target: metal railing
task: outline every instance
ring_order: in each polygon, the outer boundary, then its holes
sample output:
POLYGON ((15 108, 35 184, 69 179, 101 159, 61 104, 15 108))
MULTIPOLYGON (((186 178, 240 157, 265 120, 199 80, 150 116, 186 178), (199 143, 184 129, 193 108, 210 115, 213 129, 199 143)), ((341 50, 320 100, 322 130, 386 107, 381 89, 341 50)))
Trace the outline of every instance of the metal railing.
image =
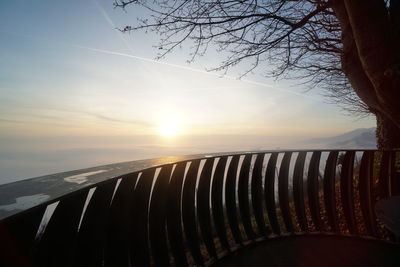
POLYGON ((395 151, 382 152, 370 150, 361 151, 320 150, 316 151, 278 151, 256 152, 195 159, 149 168, 110 179, 78 190, 6 218, 0 221, 0 256, 4 266, 168 266, 209 265, 224 256, 249 244, 277 236, 315 233, 366 237, 378 240, 389 240, 390 236, 376 219, 374 208, 376 200, 400 193, 399 152, 395 151))

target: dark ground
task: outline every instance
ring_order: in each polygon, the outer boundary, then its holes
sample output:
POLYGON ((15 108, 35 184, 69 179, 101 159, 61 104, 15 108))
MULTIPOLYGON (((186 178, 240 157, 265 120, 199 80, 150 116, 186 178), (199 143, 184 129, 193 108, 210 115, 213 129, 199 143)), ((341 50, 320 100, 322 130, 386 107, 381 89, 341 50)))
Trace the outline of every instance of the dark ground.
POLYGON ((316 235, 281 237, 279 238, 261 241, 245 247, 213 264, 212 267, 234 267, 285 266, 302 267, 309 266, 344 267, 389 266, 400 266, 400 246, 385 242, 358 238, 336 236, 316 235))

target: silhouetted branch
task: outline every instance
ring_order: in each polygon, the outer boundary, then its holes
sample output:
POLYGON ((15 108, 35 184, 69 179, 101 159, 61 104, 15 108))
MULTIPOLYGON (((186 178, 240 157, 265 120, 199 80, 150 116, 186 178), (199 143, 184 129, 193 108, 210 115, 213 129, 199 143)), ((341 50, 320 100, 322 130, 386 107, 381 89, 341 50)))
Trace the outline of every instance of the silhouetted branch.
POLYGON ((364 115, 369 112, 368 108, 351 89, 342 70, 341 61, 342 48, 341 29, 328 0, 278 1, 279 0, 261 1, 252 0, 246 1, 209 1, 205 0, 191 1, 167 1, 163 0, 149 1, 122 1, 116 0, 113 6, 124 9, 129 5, 139 5, 151 13, 151 18, 140 18, 137 25, 122 27, 121 32, 129 32, 138 30, 153 31, 161 36, 158 46, 160 52, 157 58, 161 58, 187 42, 192 44, 189 62, 193 61, 198 56, 204 55, 211 46, 226 56, 219 66, 211 69, 217 71, 226 71, 230 68, 242 62, 251 63, 242 76, 247 74, 265 62, 271 67, 265 74, 270 77, 295 79, 301 84, 305 84, 310 88, 319 88, 325 90, 325 96, 329 98, 329 102, 337 103, 349 112, 355 112, 364 115))

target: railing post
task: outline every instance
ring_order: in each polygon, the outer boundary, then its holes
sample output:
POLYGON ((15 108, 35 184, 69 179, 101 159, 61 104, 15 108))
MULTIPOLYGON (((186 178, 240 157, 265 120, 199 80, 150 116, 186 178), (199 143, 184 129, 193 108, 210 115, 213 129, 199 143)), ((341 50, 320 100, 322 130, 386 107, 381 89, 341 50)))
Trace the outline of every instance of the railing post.
POLYGON ((308 202, 310 209, 312 220, 317 231, 320 231, 322 227, 321 214, 320 215, 319 182, 318 180, 319 176, 319 165, 320 161, 321 153, 320 151, 314 151, 311 158, 309 166, 307 182, 308 196, 308 202))
POLYGON ((294 229, 291 217, 290 209, 289 204, 289 189, 288 178, 289 168, 292 152, 285 152, 281 163, 280 168, 278 179, 279 202, 279 205, 282 213, 282 217, 283 217, 286 229, 289 232, 294 232, 294 229))
POLYGON ((265 176, 265 199, 269 222, 271 225, 272 230, 275 234, 280 235, 281 232, 277 218, 276 212, 275 195, 275 186, 274 188, 275 180, 275 172, 278 154, 277 152, 273 152, 270 157, 268 163, 265 176))
POLYGON ((249 206, 250 205, 249 200, 249 175, 252 156, 251 154, 247 154, 244 158, 241 168, 239 177, 238 186, 238 196, 240 212, 241 217, 244 228, 247 236, 249 240, 254 240, 255 236, 252 226, 250 213, 249 206))
POLYGON ((348 228, 351 234, 358 234, 358 231, 355 218, 354 203, 353 175, 353 167, 355 155, 355 151, 347 151, 344 157, 341 172, 341 178, 340 182, 341 196, 342 205, 344 214, 348 228))
POLYGON ((293 174, 293 190, 294 202, 296 213, 297 219, 299 222, 300 227, 302 231, 308 231, 308 226, 306 214, 305 210, 304 197, 303 185, 304 167, 307 152, 303 151, 298 153, 293 174))
POLYGON ((223 183, 225 170, 227 162, 228 156, 224 156, 219 159, 217 164, 213 179, 212 186, 212 212, 217 233, 222 247, 226 250, 230 251, 230 246, 227 238, 225 220, 223 210, 223 183))
POLYGON ((252 201, 253 209, 258 228, 260 235, 266 236, 269 231, 267 231, 264 218, 263 203, 262 177, 262 172, 265 153, 261 153, 257 154, 257 158, 256 158, 254 166, 252 175, 251 188, 252 201))
POLYGON ((242 244, 243 240, 240 232, 238 218, 236 203, 236 186, 238 167, 239 163, 240 155, 234 155, 231 160, 228 170, 226 181, 225 193, 226 201, 226 205, 227 215, 230 226, 232 233, 234 239, 237 244, 242 244))
POLYGON ((339 220, 337 215, 336 204, 336 173, 338 154, 338 150, 330 152, 326 162, 324 174, 324 199, 325 207, 327 214, 328 222, 332 231, 338 233, 340 232, 339 224, 339 220))
POLYGON ((359 185, 360 205, 366 229, 369 234, 373 236, 377 235, 376 223, 376 219, 373 205, 374 201, 372 197, 373 181, 372 176, 374 160, 374 151, 365 151, 362 157, 360 166, 359 179, 359 185))
POLYGON ((197 208, 198 216, 198 220, 200 228, 201 233, 206 247, 209 254, 214 260, 217 259, 217 254, 213 238, 212 231, 211 219, 210 200, 210 195, 212 172, 215 160, 213 158, 207 159, 203 167, 202 171, 200 175, 200 180, 198 185, 197 200, 198 210, 197 208))

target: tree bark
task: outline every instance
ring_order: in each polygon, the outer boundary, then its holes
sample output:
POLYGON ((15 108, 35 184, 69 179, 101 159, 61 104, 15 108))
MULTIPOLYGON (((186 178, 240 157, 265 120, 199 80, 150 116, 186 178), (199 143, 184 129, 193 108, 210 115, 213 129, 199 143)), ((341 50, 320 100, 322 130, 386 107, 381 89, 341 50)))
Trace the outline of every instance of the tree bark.
POLYGON ((373 85, 377 97, 380 104, 379 111, 384 114, 396 125, 400 128, 400 107, 399 103, 400 95, 400 76, 399 72, 400 66, 400 43, 397 35, 393 30, 384 1, 378 0, 344 0, 346 11, 348 15, 360 61, 366 74, 373 85))
POLYGON ((332 6, 336 16, 341 25, 343 50, 342 59, 342 69, 356 93, 360 98, 370 109, 376 116, 377 122, 377 143, 378 149, 387 149, 400 148, 400 48, 397 19, 392 16, 399 11, 398 7, 391 11, 392 18, 389 19, 388 13, 384 5, 383 1, 377 0, 362 1, 360 0, 334 0, 332 6))
POLYGON ((380 150, 388 150, 396 148, 400 148, 400 129, 388 118, 383 114, 382 113, 378 113, 376 114, 377 126, 376 130, 377 144, 377 148, 380 150))
POLYGON ((372 110, 379 110, 379 102, 376 96, 373 85, 366 74, 360 61, 353 35, 350 23, 344 4, 342 0, 336 0, 333 8, 338 19, 340 21, 342 34, 341 38, 343 49, 341 59, 342 70, 347 78, 353 89, 360 99, 372 110))

